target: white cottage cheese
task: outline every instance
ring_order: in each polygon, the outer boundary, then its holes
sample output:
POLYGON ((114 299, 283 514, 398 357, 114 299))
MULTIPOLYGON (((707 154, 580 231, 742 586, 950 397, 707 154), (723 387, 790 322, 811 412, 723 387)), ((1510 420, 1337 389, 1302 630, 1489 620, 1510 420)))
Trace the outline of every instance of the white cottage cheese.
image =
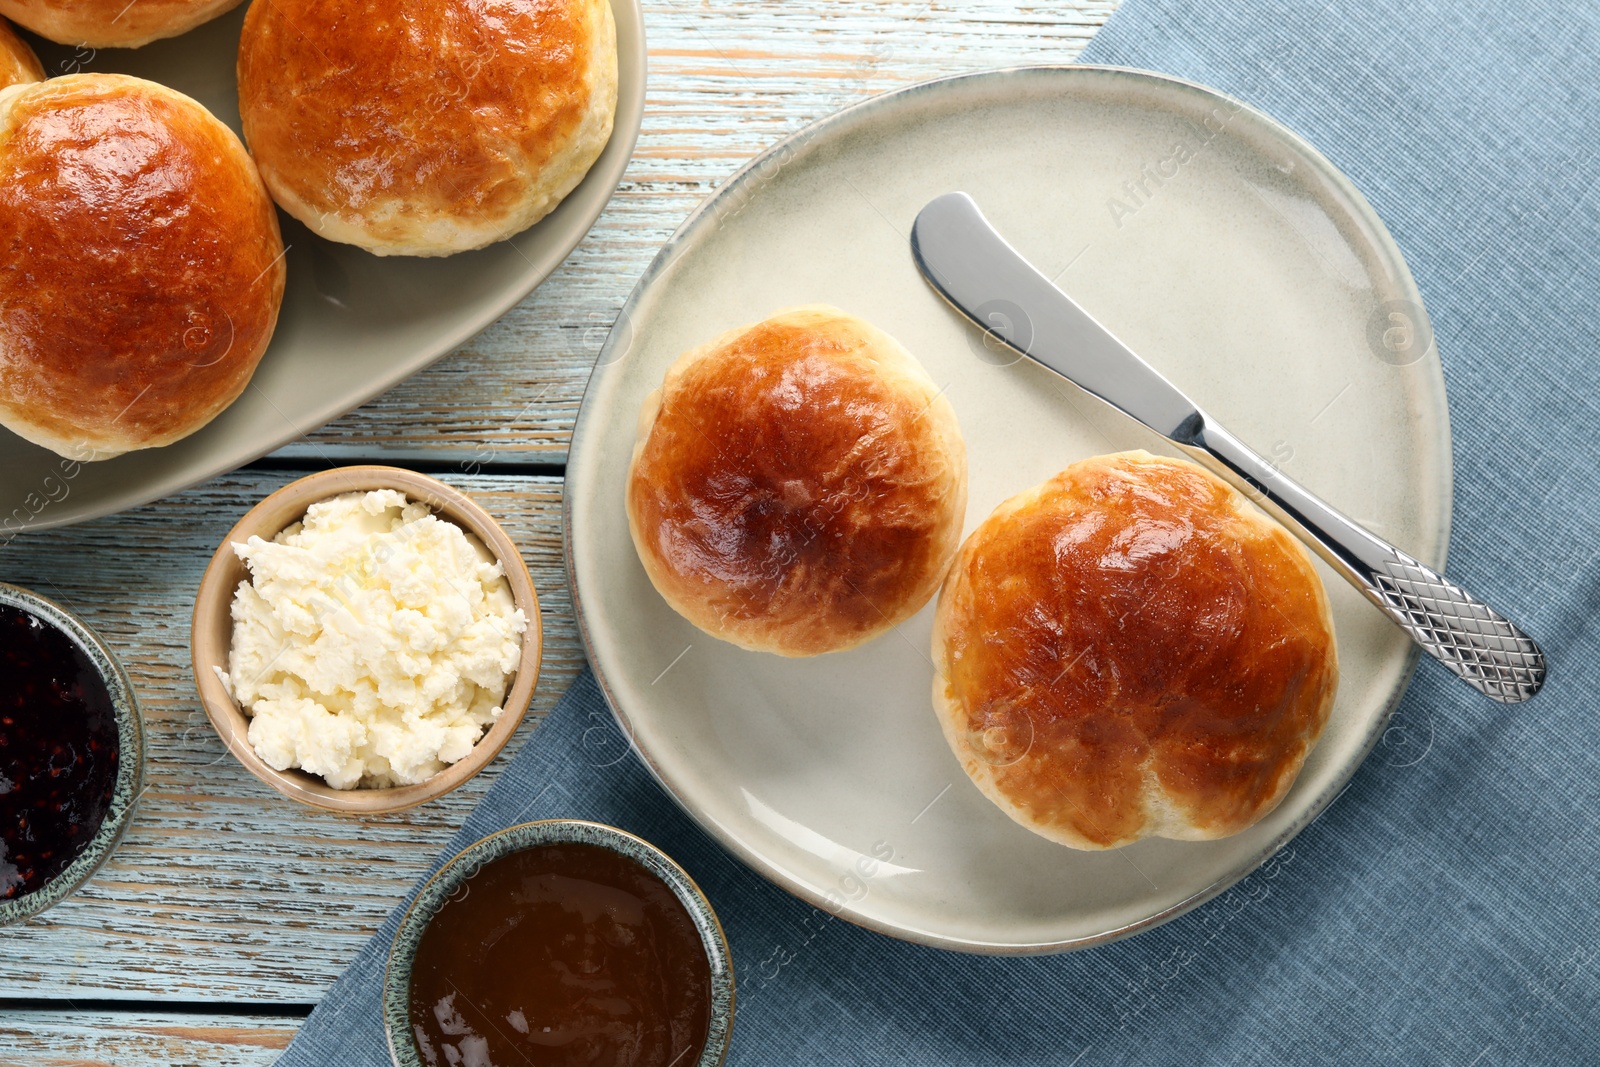
POLYGON ((310 506, 304 518, 269 542, 257 537, 232 545, 253 576, 239 585, 232 605, 233 633, 226 683, 252 720, 247 738, 262 760, 280 770, 297 767, 319 775, 337 789, 419 783, 466 755, 502 710, 509 676, 516 666, 527 621, 515 604, 499 562, 460 529, 394 490, 345 494, 310 506))

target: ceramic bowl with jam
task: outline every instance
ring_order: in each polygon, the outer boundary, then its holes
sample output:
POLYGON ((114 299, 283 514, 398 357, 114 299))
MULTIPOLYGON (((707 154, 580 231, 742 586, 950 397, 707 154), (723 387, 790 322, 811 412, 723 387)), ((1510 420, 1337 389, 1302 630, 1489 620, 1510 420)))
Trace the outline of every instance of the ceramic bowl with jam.
POLYGON ((23 921, 59 902, 83 884, 114 850, 128 824, 142 784, 144 741, 137 701, 127 675, 105 643, 81 621, 60 606, 23 588, 0 583, 0 925, 23 921))
POLYGON ((725 1061, 734 1014, 734 982, 728 943, 708 901, 684 870, 650 843, 614 827, 575 819, 520 824, 481 839, 447 862, 420 890, 396 932, 385 978, 382 1010, 395 1067, 457 1062, 510 1067, 715 1067, 725 1061))

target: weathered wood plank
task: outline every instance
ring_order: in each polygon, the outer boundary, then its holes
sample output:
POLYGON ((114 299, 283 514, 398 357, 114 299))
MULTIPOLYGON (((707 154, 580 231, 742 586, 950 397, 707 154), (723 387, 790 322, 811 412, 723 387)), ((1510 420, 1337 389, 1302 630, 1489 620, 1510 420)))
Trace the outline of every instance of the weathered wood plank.
POLYGON ((133 1011, 47 1011, 0 1008, 0 1061, 10 1067, 116 1067, 139 1063, 161 1064, 176 1067, 258 1067, 273 1062, 292 1038, 299 1019, 242 1014, 201 1016, 133 1011))
POLYGON ((285 449, 285 454, 350 462, 355 457, 477 454, 537 461, 562 462, 590 367, 624 299, 656 251, 699 201, 754 154, 815 119, 878 92, 942 75, 993 67, 1071 61, 1115 8, 1118 0, 809 0, 732 0, 645 0, 650 62, 647 108, 637 150, 623 184, 589 236, 538 291, 461 350, 349 415, 285 449))
MULTIPOLYGON (((0 579, 29 587, 78 611, 116 649, 131 674, 142 704, 148 738, 147 787, 126 839, 114 856, 79 894, 29 923, 0 930, 0 990, 8 997, 313 1003, 415 879, 492 781, 505 759, 443 799, 397 815, 356 819, 315 811, 274 794, 226 753, 195 697, 188 648, 193 595, 205 564, 233 521, 254 502, 296 476, 286 473, 242 472, 150 506, 41 536, 20 538, 0 551, 0 579)), ((546 640, 541 679, 533 707, 512 745, 524 740, 581 667, 582 658, 566 587, 560 539, 560 488, 558 479, 445 475, 443 479, 476 496, 521 547, 540 593, 546 640)))

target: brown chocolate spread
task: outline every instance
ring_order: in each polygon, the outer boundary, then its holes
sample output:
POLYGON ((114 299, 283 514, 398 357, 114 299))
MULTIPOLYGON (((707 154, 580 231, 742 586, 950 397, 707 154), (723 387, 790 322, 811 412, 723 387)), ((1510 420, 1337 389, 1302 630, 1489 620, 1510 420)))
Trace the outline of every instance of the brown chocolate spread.
POLYGON ((413 963, 410 1006, 413 1032, 424 1064, 470 1064, 482 1067, 689 1067, 698 1062, 710 1024, 711 976, 708 958, 693 919, 668 886, 638 862, 596 845, 563 843, 531 847, 488 862, 445 902, 422 934, 413 963))

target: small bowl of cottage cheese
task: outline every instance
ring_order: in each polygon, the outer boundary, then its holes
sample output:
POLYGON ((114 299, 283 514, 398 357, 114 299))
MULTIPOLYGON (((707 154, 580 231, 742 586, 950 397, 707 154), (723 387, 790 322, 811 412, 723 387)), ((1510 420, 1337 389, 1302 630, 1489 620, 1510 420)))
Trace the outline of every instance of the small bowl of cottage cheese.
POLYGON ((209 719, 232 754, 264 782, 293 799, 331 810, 366 813, 400 810, 440 796, 484 768, 510 739, 531 700, 540 665, 542 636, 536 591, 518 549, 493 518, 470 498, 436 479, 396 468, 365 466, 324 471, 290 483, 249 511, 228 534, 205 572, 195 603, 191 642, 197 688, 209 719))

